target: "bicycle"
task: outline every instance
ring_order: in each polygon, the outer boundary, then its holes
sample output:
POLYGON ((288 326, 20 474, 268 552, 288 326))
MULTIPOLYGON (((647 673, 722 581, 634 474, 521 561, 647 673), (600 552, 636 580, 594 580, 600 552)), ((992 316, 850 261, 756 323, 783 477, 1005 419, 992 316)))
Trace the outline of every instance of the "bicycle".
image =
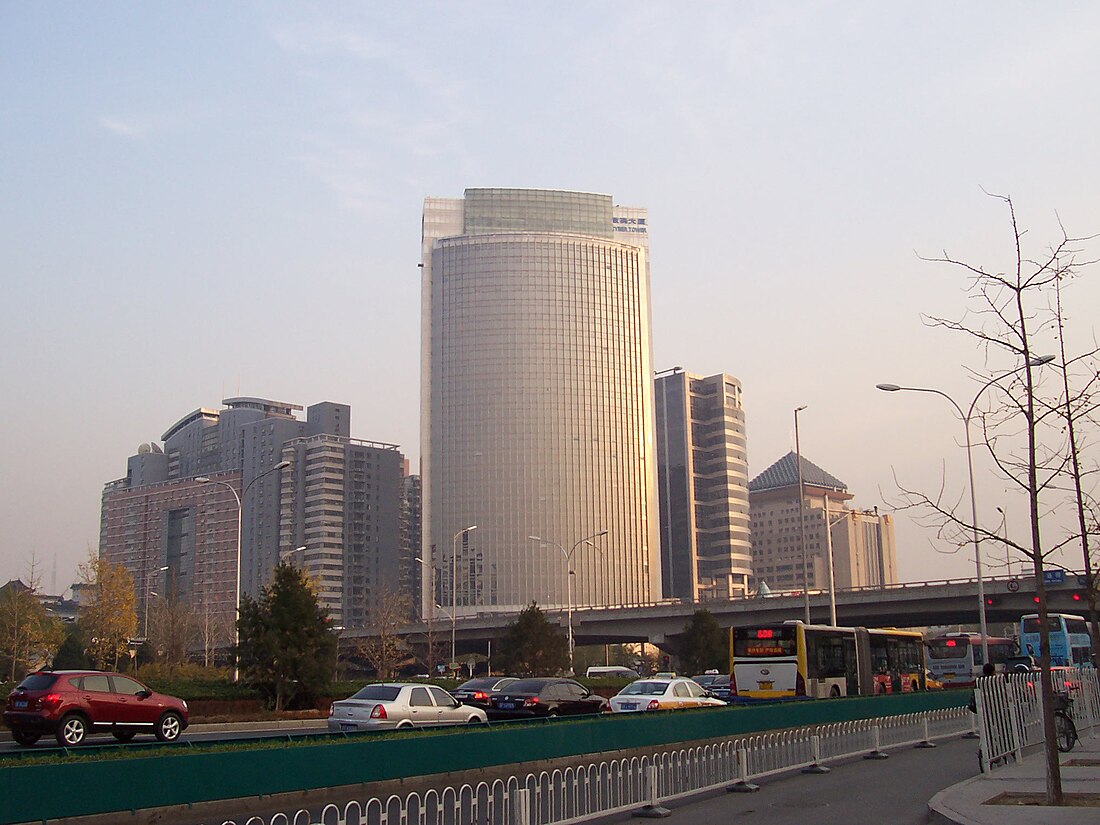
POLYGON ((1054 697, 1054 710, 1057 747, 1060 752, 1070 752, 1079 738, 1075 724, 1072 718, 1071 711, 1073 699, 1065 692, 1055 692, 1054 697))

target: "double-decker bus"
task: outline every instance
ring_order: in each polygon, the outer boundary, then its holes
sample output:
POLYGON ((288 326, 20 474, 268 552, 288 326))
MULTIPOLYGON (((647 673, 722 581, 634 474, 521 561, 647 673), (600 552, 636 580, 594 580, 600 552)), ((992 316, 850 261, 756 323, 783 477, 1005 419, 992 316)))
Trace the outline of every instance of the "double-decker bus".
POLYGON ((920 633, 889 629, 845 628, 793 622, 731 629, 731 694, 736 700, 749 701, 808 698, 833 698, 852 695, 872 695, 925 689, 922 637, 920 633))
MULTIPOLYGON (((1048 622, 1051 666, 1091 665, 1091 641, 1086 621, 1082 616, 1068 614, 1048 613, 1048 622)), ((1028 614, 1021 617, 1020 634, 1021 651, 1037 657, 1041 655, 1039 614, 1028 614)))
MULTIPOLYGON (((980 633, 950 633, 925 642, 927 667, 933 678, 939 681, 946 687, 973 687, 985 664, 980 633)), ((998 672, 1003 672, 1005 660, 1015 652, 1015 641, 1004 637, 987 637, 989 658, 998 672)))

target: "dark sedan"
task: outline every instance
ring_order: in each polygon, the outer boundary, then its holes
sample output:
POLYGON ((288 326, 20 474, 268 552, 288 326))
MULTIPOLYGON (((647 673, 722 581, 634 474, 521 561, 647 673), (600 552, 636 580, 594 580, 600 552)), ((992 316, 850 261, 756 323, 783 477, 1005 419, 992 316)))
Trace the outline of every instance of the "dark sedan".
POLYGON ((450 692, 459 702, 489 710, 491 697, 499 693, 504 689, 518 681, 517 677, 497 677, 480 677, 469 680, 450 692))
POLYGON ((610 712, 610 705, 607 699, 595 694, 573 680, 561 678, 534 678, 519 680, 490 698, 489 719, 508 719, 593 714, 610 712))

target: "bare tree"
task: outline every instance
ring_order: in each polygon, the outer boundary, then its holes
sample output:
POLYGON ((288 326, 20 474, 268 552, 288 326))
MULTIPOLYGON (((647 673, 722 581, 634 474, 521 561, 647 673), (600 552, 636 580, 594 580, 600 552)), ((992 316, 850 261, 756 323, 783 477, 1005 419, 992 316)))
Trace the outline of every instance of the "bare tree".
POLYGON ((388 588, 381 588, 377 602, 370 611, 371 625, 367 628, 371 635, 356 638, 350 642, 351 652, 365 659, 382 679, 390 679, 397 667, 409 658, 409 647, 405 639, 399 635, 400 628, 410 620, 412 609, 411 600, 406 593, 388 588))
MULTIPOLYGON (((978 343, 985 355, 985 371, 993 364, 1000 367, 987 373, 974 372, 996 401, 980 417, 984 445, 1001 475, 1028 498, 1029 538, 1018 541, 981 527, 940 494, 932 495, 902 488, 907 504, 927 514, 943 534, 961 543, 969 533, 975 541, 1001 542, 1029 559, 1034 573, 1039 612, 1046 763, 1048 805, 1062 805, 1063 799, 1054 724, 1050 664, 1047 596, 1043 573, 1046 557, 1072 540, 1044 544, 1041 500, 1061 493, 1059 486, 1070 460, 1064 447, 1059 398, 1044 395, 1039 369, 1052 360, 1035 349, 1051 341, 1043 333, 1052 321, 1049 300, 1059 281, 1092 262, 1076 260, 1081 245, 1090 238, 1074 238, 1061 229, 1061 238, 1036 261, 1024 256, 1023 236, 1011 198, 992 194, 1008 208, 1015 258, 1007 272, 991 272, 944 254, 924 259, 958 268, 968 274, 971 308, 960 320, 930 316, 926 320, 932 326, 962 333, 978 343), (1003 368, 1006 356, 1012 367, 1003 368)), ((1065 400, 1071 406, 1082 403, 1082 394, 1065 400)))
POLYGON ((171 667, 186 662, 190 651, 199 641, 199 616, 189 603, 181 599, 175 591, 170 591, 167 598, 157 597, 153 603, 150 618, 150 639, 157 660, 171 667))
POLYGON ((202 653, 204 667, 212 667, 216 660, 216 654, 219 649, 226 649, 232 646, 234 634, 232 620, 210 603, 209 599, 201 597, 196 611, 195 620, 198 643, 202 653))

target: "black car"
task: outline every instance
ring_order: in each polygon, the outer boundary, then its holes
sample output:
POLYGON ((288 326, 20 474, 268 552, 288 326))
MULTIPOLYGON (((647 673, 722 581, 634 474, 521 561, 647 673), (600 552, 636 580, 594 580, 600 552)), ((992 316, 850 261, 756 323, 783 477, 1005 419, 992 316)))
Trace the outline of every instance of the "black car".
POLYGON ((469 680, 450 692, 452 696, 460 702, 487 710, 490 708, 490 698, 519 680, 517 677, 497 676, 495 677, 480 677, 469 680))
POLYGON ((692 676, 692 680, 701 686, 711 694, 720 699, 729 702, 731 695, 731 682, 729 674, 708 674, 692 676))
POLYGON ((610 704, 606 698, 597 695, 573 680, 562 678, 532 678, 517 681, 491 697, 488 713, 490 719, 510 719, 591 714, 610 712, 610 704))

